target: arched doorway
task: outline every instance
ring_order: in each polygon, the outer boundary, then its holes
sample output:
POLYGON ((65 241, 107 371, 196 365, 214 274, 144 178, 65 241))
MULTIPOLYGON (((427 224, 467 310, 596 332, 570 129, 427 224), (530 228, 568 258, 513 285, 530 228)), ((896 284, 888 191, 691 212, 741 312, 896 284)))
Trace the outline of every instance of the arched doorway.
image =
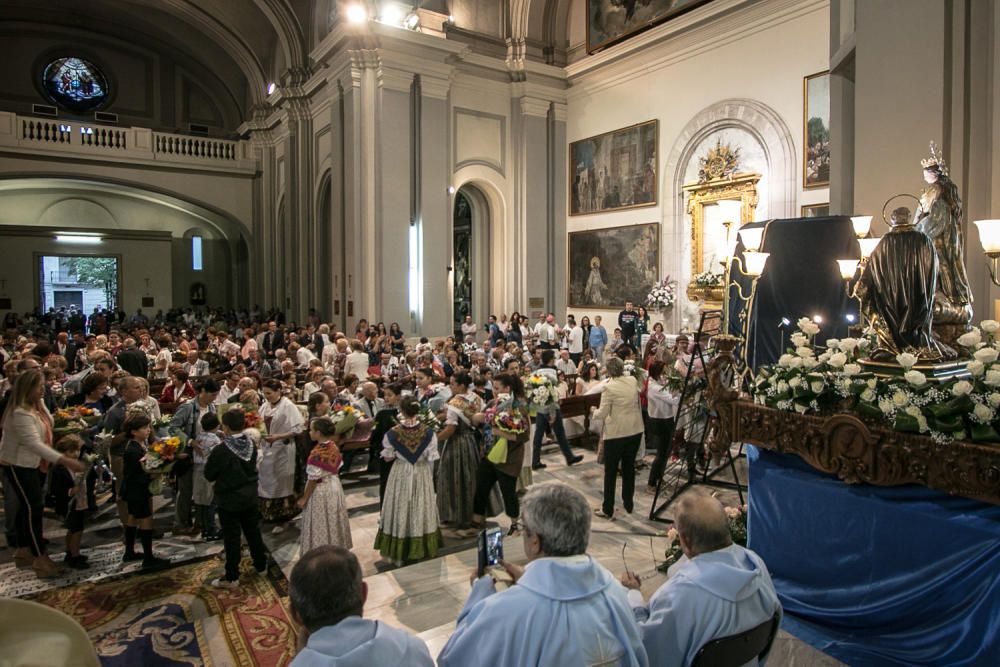
POLYGON ((490 262, 489 258, 490 238, 489 206, 484 195, 475 186, 465 185, 456 193, 453 212, 452 245, 453 258, 452 269, 453 331, 460 337, 460 325, 467 315, 471 315, 474 322, 481 324, 485 322, 490 310, 490 262))

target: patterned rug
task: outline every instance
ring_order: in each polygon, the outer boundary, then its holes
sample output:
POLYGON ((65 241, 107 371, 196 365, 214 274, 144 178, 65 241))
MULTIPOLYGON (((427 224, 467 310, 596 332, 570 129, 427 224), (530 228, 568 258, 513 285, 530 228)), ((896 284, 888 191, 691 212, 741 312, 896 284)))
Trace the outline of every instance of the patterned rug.
POLYGON ((59 609, 79 621, 91 637, 103 665, 113 667, 140 665, 147 667, 234 667, 238 665, 277 667, 288 664, 296 653, 296 632, 287 610, 287 579, 273 562, 265 575, 256 575, 248 558, 241 565, 241 587, 232 591, 210 587, 209 582, 220 574, 222 563, 218 558, 211 557, 153 573, 130 575, 45 591, 26 598, 59 609))

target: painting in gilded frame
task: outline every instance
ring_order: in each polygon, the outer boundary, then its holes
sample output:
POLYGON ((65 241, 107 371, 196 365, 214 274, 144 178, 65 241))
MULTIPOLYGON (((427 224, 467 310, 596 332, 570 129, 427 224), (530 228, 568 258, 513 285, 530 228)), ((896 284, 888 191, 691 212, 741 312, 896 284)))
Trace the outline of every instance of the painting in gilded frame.
POLYGON ((568 302, 571 307, 621 308, 627 300, 641 305, 659 277, 659 222, 590 230, 570 233, 568 245, 568 302))
POLYGON ((708 2, 710 0, 587 0, 587 52, 592 53, 619 42, 708 2))
POLYGON ((804 78, 804 128, 803 185, 805 189, 828 187, 830 182, 830 79, 829 72, 821 72, 804 78))
POLYGON ((830 207, 829 203, 822 203, 820 204, 802 205, 800 213, 801 217, 805 218, 824 217, 830 215, 830 207))
POLYGON ((577 216, 652 205, 657 204, 657 156, 658 121, 652 120, 571 143, 569 147, 569 215, 577 216))

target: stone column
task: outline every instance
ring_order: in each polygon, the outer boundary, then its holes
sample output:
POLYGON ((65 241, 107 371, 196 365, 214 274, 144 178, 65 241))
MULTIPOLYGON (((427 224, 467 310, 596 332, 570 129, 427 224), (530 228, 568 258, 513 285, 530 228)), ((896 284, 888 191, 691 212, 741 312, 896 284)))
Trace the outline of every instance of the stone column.
POLYGON ((453 273, 448 267, 453 267, 453 200, 448 192, 450 168, 451 125, 449 115, 448 95, 450 84, 449 79, 423 74, 419 80, 417 115, 419 120, 416 163, 418 188, 417 208, 423 236, 422 270, 423 282, 422 314, 419 332, 428 336, 445 336, 452 333, 453 311, 452 289, 453 273))
MULTIPOLYGON (((551 170, 551 153, 549 119, 551 102, 522 95, 514 98, 512 108, 514 147, 516 154, 514 169, 514 195, 515 247, 521 246, 517 261, 523 260, 523 269, 515 272, 515 303, 523 304, 522 312, 533 313, 538 309, 530 306, 531 299, 543 299, 542 310, 556 312, 553 260, 556 246, 554 216, 554 176, 551 170)), ((565 215, 565 199, 561 215, 565 215)))

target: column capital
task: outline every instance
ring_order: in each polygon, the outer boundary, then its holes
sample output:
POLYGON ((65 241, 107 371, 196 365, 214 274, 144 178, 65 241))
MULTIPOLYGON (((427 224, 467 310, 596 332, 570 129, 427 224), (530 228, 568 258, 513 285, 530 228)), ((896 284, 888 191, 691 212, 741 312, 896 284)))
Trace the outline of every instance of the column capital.
POLYGON ((521 113, 526 116, 547 118, 551 104, 551 101, 523 96, 519 98, 521 113))

